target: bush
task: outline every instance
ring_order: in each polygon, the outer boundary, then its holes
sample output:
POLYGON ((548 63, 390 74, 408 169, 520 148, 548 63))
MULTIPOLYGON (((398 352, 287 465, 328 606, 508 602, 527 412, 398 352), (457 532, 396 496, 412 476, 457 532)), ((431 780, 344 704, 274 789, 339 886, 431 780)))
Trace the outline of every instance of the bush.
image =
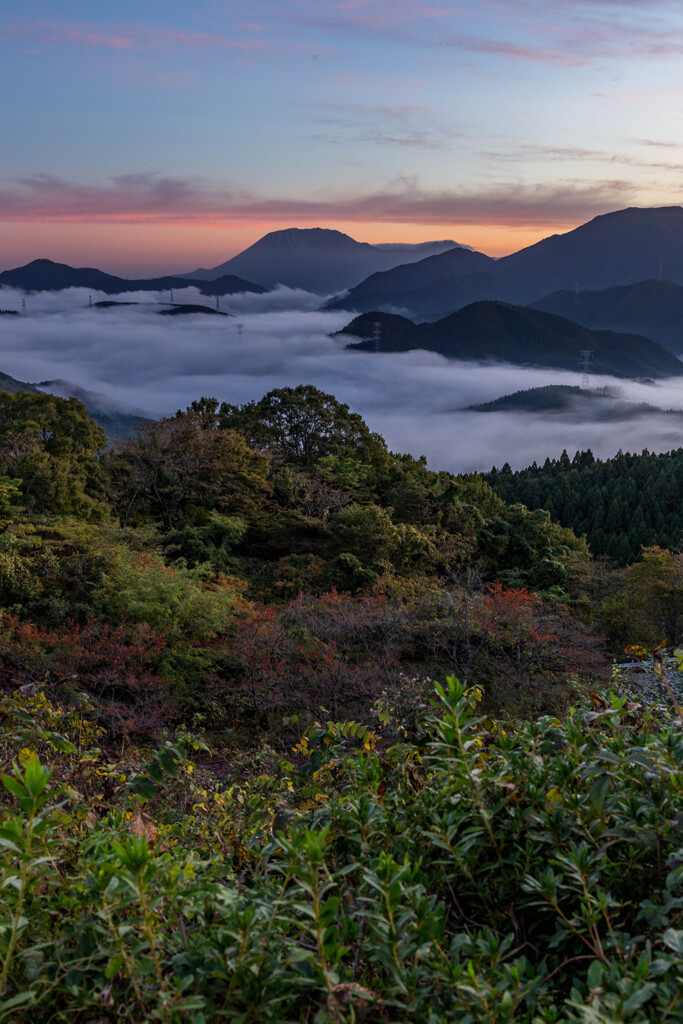
POLYGON ((180 748, 167 743, 106 810, 96 798, 91 807, 50 783, 50 773, 30 748, 39 742, 60 775, 82 763, 74 743, 43 728, 39 741, 25 712, 7 710, 0 748, 18 755, 5 780, 6 802, 0 834, 4 858, 0 905, 0 1019, 37 1022, 184 1021, 319 1022, 476 1022, 480 1024, 658 1024, 683 1018, 683 962, 680 762, 683 756, 680 722, 659 706, 650 712, 621 696, 598 697, 563 721, 547 718, 509 731, 476 713, 480 695, 451 681, 437 690, 441 709, 425 746, 393 745, 360 723, 312 725, 296 748, 295 764, 282 763, 269 774, 223 790, 218 782, 198 790, 180 748), (177 811, 154 821, 168 776, 168 799, 177 811), (191 809, 178 802, 178 777, 195 796, 191 809))

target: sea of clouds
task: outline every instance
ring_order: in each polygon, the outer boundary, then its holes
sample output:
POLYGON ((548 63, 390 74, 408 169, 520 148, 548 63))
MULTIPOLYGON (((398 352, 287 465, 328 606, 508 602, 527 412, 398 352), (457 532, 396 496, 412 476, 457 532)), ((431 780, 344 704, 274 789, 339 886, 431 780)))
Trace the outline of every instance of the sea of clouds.
MULTIPOLYGON (((129 293, 113 297, 81 289, 25 295, 14 289, 0 288, 0 308, 21 310, 22 316, 0 316, 0 370, 22 381, 58 380, 106 396, 114 408, 156 416, 171 414, 204 395, 239 404, 259 397, 274 387, 312 384, 360 412, 371 428, 384 436, 393 450, 426 456, 430 467, 460 472, 485 469, 508 462, 515 468, 589 447, 599 457, 609 457, 617 451, 664 450, 683 446, 683 417, 655 413, 602 422, 586 418, 585 410, 567 414, 483 413, 463 411, 463 407, 527 388, 553 383, 578 385, 580 373, 450 361, 434 353, 419 351, 398 354, 346 351, 347 338, 331 336, 353 318, 349 312, 320 310, 325 297, 281 287, 264 295, 245 294, 221 298, 221 310, 234 314, 231 318, 205 315, 159 316, 169 293, 129 293), (140 304, 99 310, 88 303, 113 299, 140 304)), ((613 385, 625 403, 645 402, 663 409, 683 409, 683 378, 647 384, 596 376, 592 386, 613 385)), ((193 288, 175 292, 173 301, 216 305, 193 288)))

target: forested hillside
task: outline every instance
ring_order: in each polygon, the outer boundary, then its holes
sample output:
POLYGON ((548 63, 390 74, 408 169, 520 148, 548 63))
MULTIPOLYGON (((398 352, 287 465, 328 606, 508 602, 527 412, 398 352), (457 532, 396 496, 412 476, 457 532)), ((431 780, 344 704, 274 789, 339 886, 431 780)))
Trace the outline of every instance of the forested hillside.
POLYGON ((348 407, 311 387, 282 388, 240 407, 205 398, 106 447, 104 433, 79 402, 42 394, 0 392, 0 755, 5 774, 0 799, 0 1021, 73 1024, 126 1021, 417 1022, 466 1021, 562 1024, 677 1021, 681 1015, 680 848, 679 707, 662 669, 641 701, 617 678, 611 697, 609 655, 630 644, 678 643, 683 626, 680 556, 652 547, 626 572, 596 566, 586 542, 542 510, 504 499, 481 476, 456 477, 389 449, 348 407))
POLYGON ((640 454, 618 453, 614 459, 596 460, 591 451, 577 452, 571 461, 565 451, 559 459, 547 459, 541 467, 535 463, 529 468, 513 473, 507 465, 500 470, 494 469, 483 478, 507 502, 520 502, 531 509, 547 509, 555 520, 570 528, 579 536, 585 535, 593 555, 605 555, 622 566, 640 557, 641 547, 655 545, 679 551, 683 537, 683 508, 681 501, 683 482, 683 448, 657 455, 646 451, 640 454))

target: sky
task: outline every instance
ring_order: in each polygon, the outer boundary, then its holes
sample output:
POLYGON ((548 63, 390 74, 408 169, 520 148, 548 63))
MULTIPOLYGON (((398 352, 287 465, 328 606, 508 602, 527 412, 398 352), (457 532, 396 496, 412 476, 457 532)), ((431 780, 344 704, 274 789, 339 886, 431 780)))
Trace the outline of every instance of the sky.
POLYGON ((567 231, 598 214, 630 206, 679 205, 683 199, 683 0, 261 0, 135 0, 2 0, 0 16, 0 270, 42 257, 122 274, 180 272, 221 263, 272 230, 293 226, 339 228, 361 241, 380 242, 452 238, 496 256, 514 251, 551 233, 567 231))
MULTIPOLYGON (((172 318, 158 314, 169 294, 125 293, 118 298, 140 305, 99 309, 87 303, 111 297, 81 289, 24 296, 18 291, 0 287, 0 308, 21 310, 26 299, 25 316, 0 316, 0 368, 17 379, 36 383, 50 379, 68 382, 58 392, 66 397, 79 387, 98 394, 104 411, 118 408, 155 417, 174 413, 204 395, 239 404, 259 398, 273 388, 310 384, 346 403, 387 440, 391 450, 426 456, 430 467, 458 472, 481 471, 508 463, 515 468, 588 448, 598 457, 611 457, 618 451, 665 451, 681 446, 683 415, 655 411, 634 415, 633 403, 683 411, 683 378, 652 383, 593 376, 592 388, 610 383, 619 396, 613 400, 596 399, 600 405, 556 414, 478 413, 464 407, 526 388, 551 384, 579 385, 581 373, 450 361, 433 352, 379 353, 346 350, 347 339, 332 336, 351 319, 347 311, 320 311, 322 297, 281 287, 264 295, 249 293, 227 297, 221 305, 236 314, 232 318, 193 314, 172 318)), ((176 302, 205 301, 194 288, 175 291, 176 302)))

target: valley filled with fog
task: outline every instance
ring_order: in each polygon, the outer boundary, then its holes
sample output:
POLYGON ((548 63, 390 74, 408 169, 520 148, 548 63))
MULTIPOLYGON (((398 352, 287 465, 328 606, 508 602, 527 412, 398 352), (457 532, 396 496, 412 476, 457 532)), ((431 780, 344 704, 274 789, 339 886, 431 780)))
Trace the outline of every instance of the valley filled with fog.
MULTIPOLYGON (((553 413, 463 411, 465 407, 517 391, 550 384, 578 386, 581 374, 507 365, 456 362, 427 351, 382 354, 344 350, 349 337, 333 337, 354 315, 346 311, 321 311, 325 297, 282 287, 262 295, 242 294, 222 298, 220 309, 234 316, 213 316, 202 313, 160 317, 160 310, 169 308, 169 294, 144 292, 110 296, 80 289, 30 294, 7 288, 0 289, 0 309, 20 312, 20 316, 0 316, 0 370, 23 382, 61 381, 97 394, 101 404, 151 417, 169 415, 205 394, 237 405, 258 398, 273 388, 310 383, 351 406, 397 451, 426 456, 430 467, 458 472, 487 469, 508 462, 514 468, 588 447, 599 457, 613 456, 618 449, 663 451, 683 445, 683 416, 655 411, 631 413, 634 402, 683 412, 683 383, 680 378, 649 383, 594 376, 590 387, 613 386, 618 397, 611 401, 614 416, 592 417, 584 405, 553 413), (100 308, 88 305, 104 299, 138 304, 100 308)), ((208 305, 212 302, 190 287, 174 294, 174 302, 208 305)))

